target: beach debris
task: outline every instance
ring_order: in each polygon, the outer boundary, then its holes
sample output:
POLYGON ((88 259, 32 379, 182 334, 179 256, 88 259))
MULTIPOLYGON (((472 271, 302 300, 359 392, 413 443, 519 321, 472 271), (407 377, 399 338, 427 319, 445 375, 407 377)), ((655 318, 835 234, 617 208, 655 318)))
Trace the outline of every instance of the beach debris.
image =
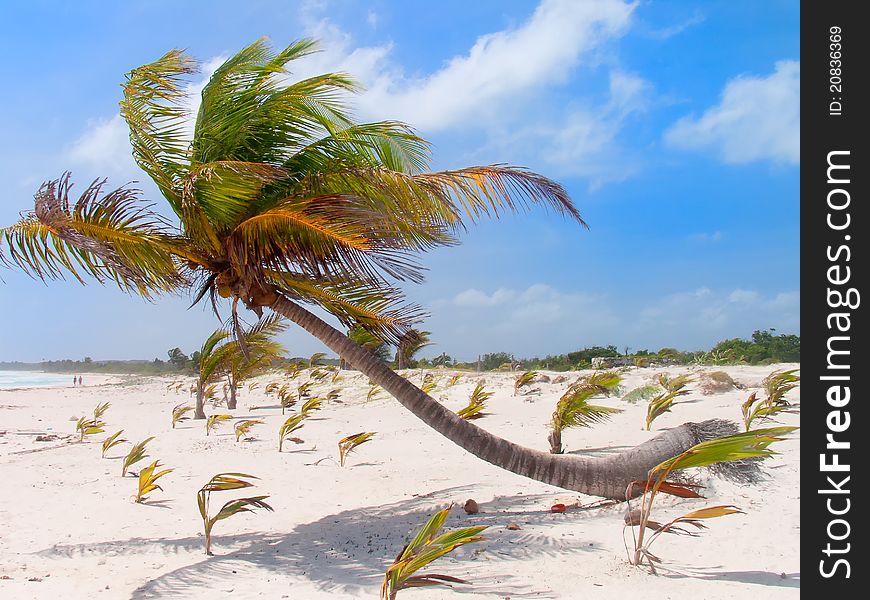
POLYGON ((477 514, 479 511, 479 506, 477 502, 473 499, 468 499, 465 503, 463 507, 467 514, 477 514))
POLYGON ((510 522, 506 527, 506 529, 514 531, 516 530, 520 530, 522 529, 517 523, 513 522, 510 522))
POLYGON ((557 504, 553 504, 550 508, 550 512, 555 513, 564 513, 566 510, 566 505, 563 503, 555 503, 557 504))

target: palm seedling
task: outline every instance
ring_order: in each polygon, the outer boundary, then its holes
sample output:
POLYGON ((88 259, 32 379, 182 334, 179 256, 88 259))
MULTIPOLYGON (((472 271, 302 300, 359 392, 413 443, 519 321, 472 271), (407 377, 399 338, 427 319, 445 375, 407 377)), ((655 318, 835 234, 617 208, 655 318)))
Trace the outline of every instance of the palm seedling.
POLYGON ((269 382, 264 389, 264 392, 267 396, 277 392, 280 388, 280 382, 269 382))
POLYGON ((232 415, 226 414, 215 414, 208 416, 206 422, 206 431, 207 437, 210 432, 216 429, 220 424, 224 422, 229 421, 233 418, 232 415))
POLYGON ((659 383, 665 390, 650 399, 645 424, 645 429, 649 431, 654 420, 666 412, 669 412, 675 401, 679 397, 688 394, 690 390, 685 390, 684 387, 691 382, 691 378, 687 375, 681 375, 670 379, 666 374, 659 375, 659 383))
POLYGON ((140 471, 138 479, 138 490, 134 498, 135 503, 141 503, 148 499, 146 495, 156 490, 162 491, 162 487, 155 482, 159 479, 175 469, 165 469, 160 471, 156 471, 161 464, 156 460, 140 471))
POLYGON ((286 409, 295 405, 297 401, 293 394, 290 391, 289 384, 284 384, 278 389, 276 393, 278 397, 280 405, 282 409, 282 414, 284 414, 286 409))
POLYGON ((446 387, 452 387, 457 384, 461 377, 461 374, 454 374, 449 380, 446 387))
POLYGON ((661 388, 655 385, 648 385, 644 386, 641 386, 630 391, 623 396, 622 400, 631 404, 635 404, 642 400, 647 401, 658 394, 661 388))
POLYGON ((372 384, 369 388, 366 398, 366 402, 373 400, 382 389, 378 384, 372 384))
POLYGON ((239 473, 222 473, 214 476, 197 492, 197 501, 200 514, 203 522, 205 537, 205 550, 207 555, 212 555, 211 549, 211 541, 212 529, 217 522, 242 512, 251 512, 258 508, 273 511, 272 507, 264 501, 269 496, 257 496, 237 499, 226 502, 214 516, 209 516, 209 509, 210 493, 220 491, 228 491, 247 488, 254 486, 249 480, 258 478, 250 475, 239 473))
POLYGON ((338 399, 341 393, 341 390, 337 388, 331 390, 326 394, 325 399, 328 402, 338 399))
POLYGON ((175 388, 175 393, 177 394, 181 392, 184 386, 184 385, 183 381, 182 383, 178 383, 175 388))
POLYGON ((431 394, 432 391, 434 391, 438 383, 438 379, 433 376, 432 377, 430 373, 424 380, 420 389, 427 394, 431 394))
POLYGON ((697 489, 701 486, 668 479, 674 472, 692 468, 710 466, 725 462, 769 457, 777 453, 767 448, 774 442, 782 440, 784 435, 794 431, 797 427, 775 427, 744 432, 717 438, 696 444, 680 454, 657 465, 650 470, 646 481, 633 481, 625 491, 627 500, 633 496, 632 489, 634 485, 644 485, 644 491, 641 497, 641 508, 634 511, 629 507, 624 524, 631 527, 634 544, 634 554, 629 556, 630 564, 641 565, 645 561, 655 574, 655 564, 662 560, 650 552, 650 546, 663 533, 697 536, 698 532, 685 529, 682 525, 690 525, 699 530, 706 528, 702 520, 743 512, 734 505, 713 506, 692 511, 662 524, 651 520, 651 510, 658 493, 663 493, 683 498, 702 498, 697 489), (647 529, 652 532, 646 539, 647 529), (639 528, 636 536, 634 530, 635 526, 639 528))
POLYGON ((492 396, 494 392, 489 392, 485 391, 483 382, 478 382, 475 388, 472 392, 469 398, 469 403, 464 407, 457 411, 457 415, 463 419, 468 420, 472 420, 484 417, 488 414, 483 412, 487 400, 492 396))
POLYGON ((247 437, 251 429, 255 426, 263 423, 265 421, 253 419, 245 419, 236 423, 234 427, 234 431, 237 443, 242 437, 247 437))
POLYGON ((338 446, 340 458, 340 466, 345 466, 346 460, 350 453, 363 444, 371 440, 374 435, 376 435, 376 432, 361 432, 343 438, 338 442, 338 446))
POLYGON ((110 406, 110 402, 104 402, 106 403, 99 404, 95 407, 93 412, 94 420, 99 421, 104 413, 107 411, 110 406))
POLYGON ((780 413, 793 413, 797 412, 797 407, 786 403, 773 403, 770 396, 764 400, 759 399, 756 392, 752 392, 747 399, 741 406, 744 427, 745 431, 749 431, 753 422, 765 420, 774 420, 773 417, 780 413))
POLYGON ((800 376, 794 374, 799 370, 794 369, 786 371, 774 371, 762 380, 762 385, 767 395, 766 403, 770 405, 781 406, 790 406, 790 404, 785 398, 785 394, 799 385, 800 376))
POLYGON ((178 423, 191 419, 187 414, 188 413, 194 411, 194 407, 190 406, 185 403, 181 403, 173 408, 172 413, 172 428, 174 429, 178 423))
POLYGON ((122 464, 122 477, 126 475, 129 468, 136 463, 139 462, 148 456, 145 450, 146 445, 155 438, 152 436, 134 445, 125 457, 122 464))
POLYGON ((470 582, 452 576, 430 573, 418 575, 413 574, 462 545, 480 541, 486 539, 479 534, 488 527, 484 526, 467 527, 441 533, 441 532, 452 505, 434 514, 414 537, 399 553, 385 574, 380 593, 381 600, 395 600, 398 592, 404 589, 458 583, 466 584, 470 582))
POLYGON ((309 416, 309 413, 316 411, 321 409, 323 404, 324 398, 318 397, 308 399, 300 408, 300 413, 309 416))
POLYGON ((252 392, 260 386, 260 382, 250 382, 248 386, 248 392, 252 392))
POLYGON ((279 454, 283 449, 283 443, 286 441, 294 441, 298 443, 302 443, 302 441, 295 437, 291 437, 291 434, 300 429, 304 425, 304 421, 307 415, 301 412, 289 417, 282 425, 279 429, 279 454))
POLYGON ((102 444, 102 449, 101 458, 105 458, 108 451, 115 446, 127 442, 127 440, 119 437, 123 432, 123 429, 106 438, 102 444))
POLYGON ((80 434, 80 443, 84 440, 85 436, 97 434, 104 432, 103 428, 105 424, 101 421, 97 419, 91 419, 84 417, 80 417, 76 423, 76 432, 80 434))
POLYGON ((531 370, 523 373, 516 377, 514 385, 514 395, 517 395, 523 387, 528 386, 533 382, 538 373, 537 371, 531 370))
POLYGON ((310 374, 309 376, 312 381, 320 382, 324 379, 329 375, 329 370, 322 368, 315 368, 310 374))
POLYGON ((326 353, 322 352, 316 352, 312 354, 308 361, 308 367, 316 367, 321 365, 322 360, 326 358, 326 353))
POLYGON ((566 429, 572 427, 590 427, 595 424, 607 421, 612 415, 621 411, 621 409, 589 404, 588 400, 594 396, 602 393, 603 386, 581 382, 571 386, 559 400, 553 413, 551 421, 551 431, 548 437, 551 454, 562 454, 564 450, 562 443, 562 432, 566 429))
POLYGON ((302 366, 298 363, 291 363, 286 367, 285 372, 290 380, 294 380, 301 374, 302 366))

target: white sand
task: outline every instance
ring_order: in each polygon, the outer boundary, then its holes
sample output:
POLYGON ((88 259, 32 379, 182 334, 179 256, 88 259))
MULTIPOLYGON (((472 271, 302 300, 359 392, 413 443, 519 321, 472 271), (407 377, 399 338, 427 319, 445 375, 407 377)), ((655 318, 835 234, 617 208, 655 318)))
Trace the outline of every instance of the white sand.
MULTIPOLYGON (((767 481, 749 488, 703 474, 707 500, 662 499, 655 515, 660 519, 712 504, 736 504, 747 513, 712 520, 700 538, 662 536, 653 549, 666 563, 658 576, 628 564, 623 541, 623 505, 553 514, 548 509, 555 502, 588 504, 597 500, 516 476, 475 458, 426 427, 384 392, 366 404, 367 380, 357 373, 343 373, 341 402, 328 405, 297 433, 306 442, 277 452, 277 430, 283 419, 275 401, 264 396, 263 387, 280 376, 260 377, 261 387, 253 392, 242 389, 235 417, 265 418, 266 424, 255 428, 256 441, 236 443, 229 424, 206 438, 203 421, 187 421, 172 431, 169 416, 172 407, 190 397, 166 390, 167 383, 182 379, 87 376, 84 388, 0 391, 0 528, 0 598, 213 598, 231 595, 235 598, 376 598, 384 570, 409 537, 436 510, 456 501, 448 526, 488 525, 487 541, 462 548, 435 563, 431 570, 472 580, 476 585, 402 591, 399 599, 458 598, 459 591, 483 598, 705 598, 797 598, 799 594, 799 436, 775 446, 782 454, 766 462, 767 481), (77 444, 72 419, 108 400, 107 434, 121 429, 131 442, 155 435, 148 453, 175 470, 160 481, 165 491, 153 493, 151 506, 132 503, 136 479, 119 475, 128 444, 100 459, 102 435, 77 444), (205 556, 195 492, 214 474, 227 471, 251 473, 261 480, 248 494, 267 494, 275 511, 239 515, 215 525, 212 557, 205 556), (338 438, 364 430, 378 431, 376 439, 358 449, 344 469, 336 464, 338 438), (467 516, 460 507, 469 497, 481 504, 479 515, 467 516), (70 436, 68 440, 34 442, 37 433, 70 436), (513 521, 521 530, 505 529, 513 521)), ((705 397, 696 391, 654 423, 654 432, 642 431, 646 404, 630 405, 614 397, 595 402, 627 409, 606 425, 567 431, 562 439, 568 449, 596 454, 640 443, 667 427, 714 417, 740 419, 740 404, 771 370, 799 365, 777 365, 768 367, 708 367, 703 370, 724 370, 747 388, 705 397)), ((435 392, 453 410, 463 405, 475 382, 482 378, 495 393, 481 426, 518 443, 547 450, 547 423, 554 404, 568 384, 536 384, 540 394, 512 396, 513 373, 463 374, 459 384, 445 391, 446 375, 435 392)), ((634 369, 623 380, 627 390, 646 382, 660 369, 634 369)), ((213 504, 244 494, 214 494, 213 504)), ((781 422, 797 425, 800 416, 788 414, 781 422)), ((788 399, 799 402, 798 389, 788 399)))

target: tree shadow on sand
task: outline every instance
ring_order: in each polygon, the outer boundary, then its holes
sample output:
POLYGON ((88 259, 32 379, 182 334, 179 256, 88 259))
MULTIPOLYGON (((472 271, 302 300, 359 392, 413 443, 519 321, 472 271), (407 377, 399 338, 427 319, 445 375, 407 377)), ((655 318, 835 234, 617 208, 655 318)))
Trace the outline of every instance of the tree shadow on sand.
MULTIPOLYGON (((329 593, 375 596, 386 569, 413 533, 437 510, 474 490, 470 487, 453 487, 394 503, 344 511, 313 522, 299 525, 287 534, 267 533, 214 537, 215 555, 163 574, 138 587, 131 598, 185 597, 205 589, 220 589, 247 575, 260 580, 280 580, 291 586, 294 579, 305 578, 329 593)), ((512 561, 544 556, 557 557, 572 553, 599 551, 598 540, 583 539, 570 542, 525 530, 536 525, 545 526, 566 515, 554 515, 541 506, 548 506, 552 497, 547 495, 498 496, 490 502, 480 504, 480 513, 467 516, 459 505, 452 510, 445 527, 451 528, 486 524, 486 541, 464 547, 438 561, 430 571, 454 575, 472 581, 473 585, 456 585, 453 590, 462 593, 500 593, 516 598, 528 597, 547 598, 549 593, 544 584, 530 580, 519 580, 513 576, 512 561), (506 525, 519 521, 524 529, 508 530, 506 525)), ((144 553, 158 544, 166 554, 202 551, 204 539, 198 537, 135 539, 79 546, 56 546, 39 554, 73 556, 80 553, 144 553)), ((586 518, 581 511, 573 518, 586 518)))

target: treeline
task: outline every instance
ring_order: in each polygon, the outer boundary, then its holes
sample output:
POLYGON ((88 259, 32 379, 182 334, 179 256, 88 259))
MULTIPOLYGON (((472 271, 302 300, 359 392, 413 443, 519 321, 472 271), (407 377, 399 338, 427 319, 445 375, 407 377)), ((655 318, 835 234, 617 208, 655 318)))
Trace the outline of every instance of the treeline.
MULTIPOLYGON (((662 348, 655 352, 645 349, 620 352, 616 345, 594 346, 563 354, 519 359, 507 351, 482 354, 477 361, 463 362, 455 360, 446 353, 430 359, 408 360, 407 366, 425 368, 441 366, 463 369, 487 371, 502 370, 543 370, 562 371, 591 368, 593 358, 627 358, 640 365, 656 362, 667 364, 708 364, 712 365, 735 364, 767 364, 783 362, 800 362, 800 336, 791 334, 775 335, 774 330, 756 330, 749 339, 734 338, 721 341, 708 351, 681 351, 674 348, 662 348)), ((0 363, 1 370, 42 370, 50 372, 75 373, 79 372, 153 375, 194 374, 198 369, 199 351, 187 356, 178 347, 168 351, 168 360, 120 360, 94 361, 89 356, 81 360, 46 361, 38 363, 6 362, 0 363)), ((276 367, 286 366, 292 363, 305 363, 308 359, 301 357, 287 357, 274 362, 276 367)), ((325 358, 320 363, 338 365, 340 360, 325 358)))

